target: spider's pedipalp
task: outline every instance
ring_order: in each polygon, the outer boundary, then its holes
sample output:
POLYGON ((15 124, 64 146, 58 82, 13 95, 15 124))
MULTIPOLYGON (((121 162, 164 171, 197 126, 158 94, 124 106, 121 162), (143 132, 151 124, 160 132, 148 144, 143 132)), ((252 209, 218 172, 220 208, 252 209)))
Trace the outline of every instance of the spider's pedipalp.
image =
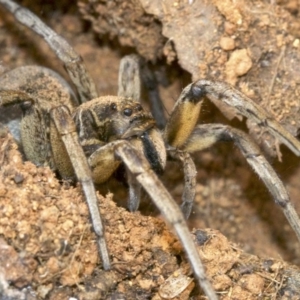
POLYGON ((232 127, 220 124, 204 124, 196 126, 194 130, 182 148, 186 151, 192 153, 190 152, 200 151, 210 147, 217 142, 232 141, 239 149, 246 159, 249 164, 258 175, 261 178, 271 194, 276 204, 280 206, 294 231, 300 242, 300 220, 295 210, 290 201, 290 198, 284 185, 270 164, 262 154, 258 146, 252 141, 248 135, 241 131, 232 127))
POLYGON ((97 97, 98 95, 95 84, 87 71, 81 58, 64 38, 59 35, 38 18, 38 17, 27 9, 10 0, 0 0, 0 4, 1 4, 14 15, 19 22, 32 30, 43 38, 51 48, 57 56, 64 64, 68 73, 79 93, 81 102, 87 101, 97 97))

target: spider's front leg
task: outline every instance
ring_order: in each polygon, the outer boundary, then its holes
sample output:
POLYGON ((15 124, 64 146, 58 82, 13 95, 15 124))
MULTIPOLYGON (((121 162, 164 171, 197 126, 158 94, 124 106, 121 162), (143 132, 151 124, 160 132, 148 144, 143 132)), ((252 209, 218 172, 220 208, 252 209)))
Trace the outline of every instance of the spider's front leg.
POLYGON ((97 237, 97 243, 102 260, 104 269, 108 270, 111 268, 109 256, 104 234, 104 229, 98 207, 98 200, 89 166, 83 150, 79 143, 75 125, 66 106, 59 106, 52 109, 50 113, 58 134, 57 141, 62 140, 67 152, 78 180, 82 184, 82 188, 88 205, 94 231, 97 237))
POLYGON ((135 54, 131 54, 126 56, 122 58, 119 69, 118 88, 118 96, 134 99, 141 102, 142 88, 143 86, 146 90, 148 96, 151 110, 153 116, 159 129, 163 129, 166 123, 166 119, 164 113, 164 108, 160 96, 158 88, 158 84, 155 76, 148 66, 144 59, 135 54))
POLYGON ((98 149, 89 157, 88 161, 95 178, 99 179, 99 175, 104 182, 107 179, 122 161, 130 173, 142 186, 147 192, 166 220, 174 229, 182 243, 193 268, 199 283, 210 300, 218 299, 212 287, 205 274, 204 268, 198 254, 194 243, 191 238, 191 236, 183 215, 181 211, 169 193, 158 178, 145 157, 129 142, 125 140, 118 140, 109 143, 98 149))
POLYGON ((224 83, 214 83, 202 80, 191 84, 184 89, 175 106, 165 130, 164 135, 166 141, 172 146, 191 153, 196 151, 200 151, 213 145, 217 142, 226 141, 233 141, 245 157, 247 161, 262 180, 269 190, 274 199, 275 203, 279 205, 297 236, 300 242, 300 220, 291 202, 285 187, 272 167, 261 153, 259 148, 246 134, 239 130, 224 125, 216 124, 196 125, 201 106, 201 102, 205 96, 223 101, 237 109, 239 113, 251 118, 267 129, 289 147, 293 151, 298 155, 300 152, 300 142, 295 138, 280 125, 271 118, 267 116, 265 112, 251 100, 233 88, 224 83))
POLYGON ((213 102, 220 101, 235 109, 237 113, 250 119, 257 123, 259 126, 263 127, 298 156, 300 156, 300 141, 296 139, 293 135, 271 117, 258 105, 252 100, 228 84, 221 82, 216 82, 205 80, 199 80, 187 86, 182 92, 174 107, 164 133, 165 140, 171 145, 180 148, 185 142, 191 133, 198 119, 202 101, 205 97, 209 99, 213 102))
MULTIPOLYGON (((143 59, 137 55, 131 54, 122 58, 119 68, 118 85, 118 96, 127 99, 133 99, 140 102, 142 95, 142 86, 145 86, 150 102, 152 115, 153 115, 157 125, 161 130, 166 124, 162 102, 159 94, 157 82, 155 77, 143 59)), ((128 209, 131 211, 136 211, 139 206, 141 195, 141 190, 140 185, 135 178, 130 172, 127 172, 127 181, 129 185, 129 190, 128 209)), ((188 218, 189 212, 188 214, 189 209, 185 209, 184 215, 188 218)), ((186 193, 184 198, 194 198, 186 193)), ((177 160, 183 160, 175 155, 177 160)), ((141 148, 141 144, 136 146, 141 148)), ((157 170, 160 172, 163 170, 157 170)), ((189 180, 189 174, 187 177, 189 180)))

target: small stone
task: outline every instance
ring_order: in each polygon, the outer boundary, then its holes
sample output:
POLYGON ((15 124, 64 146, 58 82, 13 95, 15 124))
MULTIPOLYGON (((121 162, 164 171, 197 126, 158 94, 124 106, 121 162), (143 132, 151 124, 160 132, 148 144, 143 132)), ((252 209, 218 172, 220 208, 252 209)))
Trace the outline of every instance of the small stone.
POLYGON ((220 42, 220 46, 223 50, 227 51, 234 50, 235 48, 235 40, 233 38, 229 37, 221 37, 220 42))

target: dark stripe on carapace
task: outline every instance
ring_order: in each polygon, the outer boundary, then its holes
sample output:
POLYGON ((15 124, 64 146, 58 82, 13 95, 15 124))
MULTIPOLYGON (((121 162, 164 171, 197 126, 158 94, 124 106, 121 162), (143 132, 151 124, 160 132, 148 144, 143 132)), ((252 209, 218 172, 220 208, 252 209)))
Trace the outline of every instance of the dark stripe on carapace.
POLYGON ((151 140, 147 131, 142 134, 141 139, 143 143, 143 148, 145 156, 149 162, 152 168, 157 174, 161 174, 163 172, 163 168, 159 160, 159 156, 156 149, 153 144, 152 140, 151 140))

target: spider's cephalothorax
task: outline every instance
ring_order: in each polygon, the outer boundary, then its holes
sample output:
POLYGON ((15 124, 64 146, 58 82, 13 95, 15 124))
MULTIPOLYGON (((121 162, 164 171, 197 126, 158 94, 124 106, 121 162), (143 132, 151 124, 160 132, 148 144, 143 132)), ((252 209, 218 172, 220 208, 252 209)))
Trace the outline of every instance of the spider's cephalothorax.
POLYGON ((59 172, 64 179, 76 177, 81 184, 89 209, 104 269, 110 269, 111 265, 100 214, 98 208, 94 182, 101 183, 107 180, 122 162, 126 168, 129 191, 128 207, 131 211, 138 210, 141 186, 145 189, 162 214, 177 234, 185 250, 199 283, 210 300, 216 300, 217 296, 206 276, 197 250, 191 238, 185 220, 190 214, 195 193, 196 169, 189 153, 205 149, 220 141, 232 141, 240 150, 247 161, 264 182, 276 202, 280 207, 300 241, 300 220, 290 201, 288 194, 283 184, 271 166, 261 153, 257 145, 242 131, 220 124, 197 124, 203 98, 220 101, 236 109, 238 113, 251 119, 267 130, 299 156, 300 152, 300 142, 261 109, 255 102, 225 83, 200 80, 193 83, 184 88, 171 113, 168 121, 164 120, 153 77, 144 64, 142 68, 140 58, 134 55, 127 56, 122 59, 120 67, 118 96, 98 97, 93 80, 89 76, 81 59, 68 43, 43 23, 38 17, 10 0, 0 0, 0 3, 12 13, 18 21, 40 34, 64 64, 79 94, 79 101, 64 80, 53 71, 39 66, 24 67, 8 72, 0 77, 0 105, 20 104, 25 114, 21 123, 21 139, 26 157, 38 165, 48 165, 59 172), (157 176, 165 167, 167 156, 182 162, 185 181, 181 211, 157 176), (141 93, 140 88, 141 82, 145 83, 152 101, 152 112, 160 128, 164 127, 163 131, 158 130, 152 115, 144 111, 139 102, 141 93))
MULTIPOLYGON (((140 103, 128 98, 113 96, 109 96, 94 99, 83 104, 74 111, 74 118, 80 142, 87 156, 91 155, 104 145, 110 142, 122 139, 127 140, 142 152, 149 162, 152 167, 157 173, 161 173, 165 166, 166 160, 166 153, 162 137, 156 126, 155 121, 150 113, 144 111, 140 103)), ((98 165, 99 172, 93 168, 94 179, 96 183, 101 183, 107 180, 113 172, 113 170, 109 173, 102 173, 102 168, 98 165)))

